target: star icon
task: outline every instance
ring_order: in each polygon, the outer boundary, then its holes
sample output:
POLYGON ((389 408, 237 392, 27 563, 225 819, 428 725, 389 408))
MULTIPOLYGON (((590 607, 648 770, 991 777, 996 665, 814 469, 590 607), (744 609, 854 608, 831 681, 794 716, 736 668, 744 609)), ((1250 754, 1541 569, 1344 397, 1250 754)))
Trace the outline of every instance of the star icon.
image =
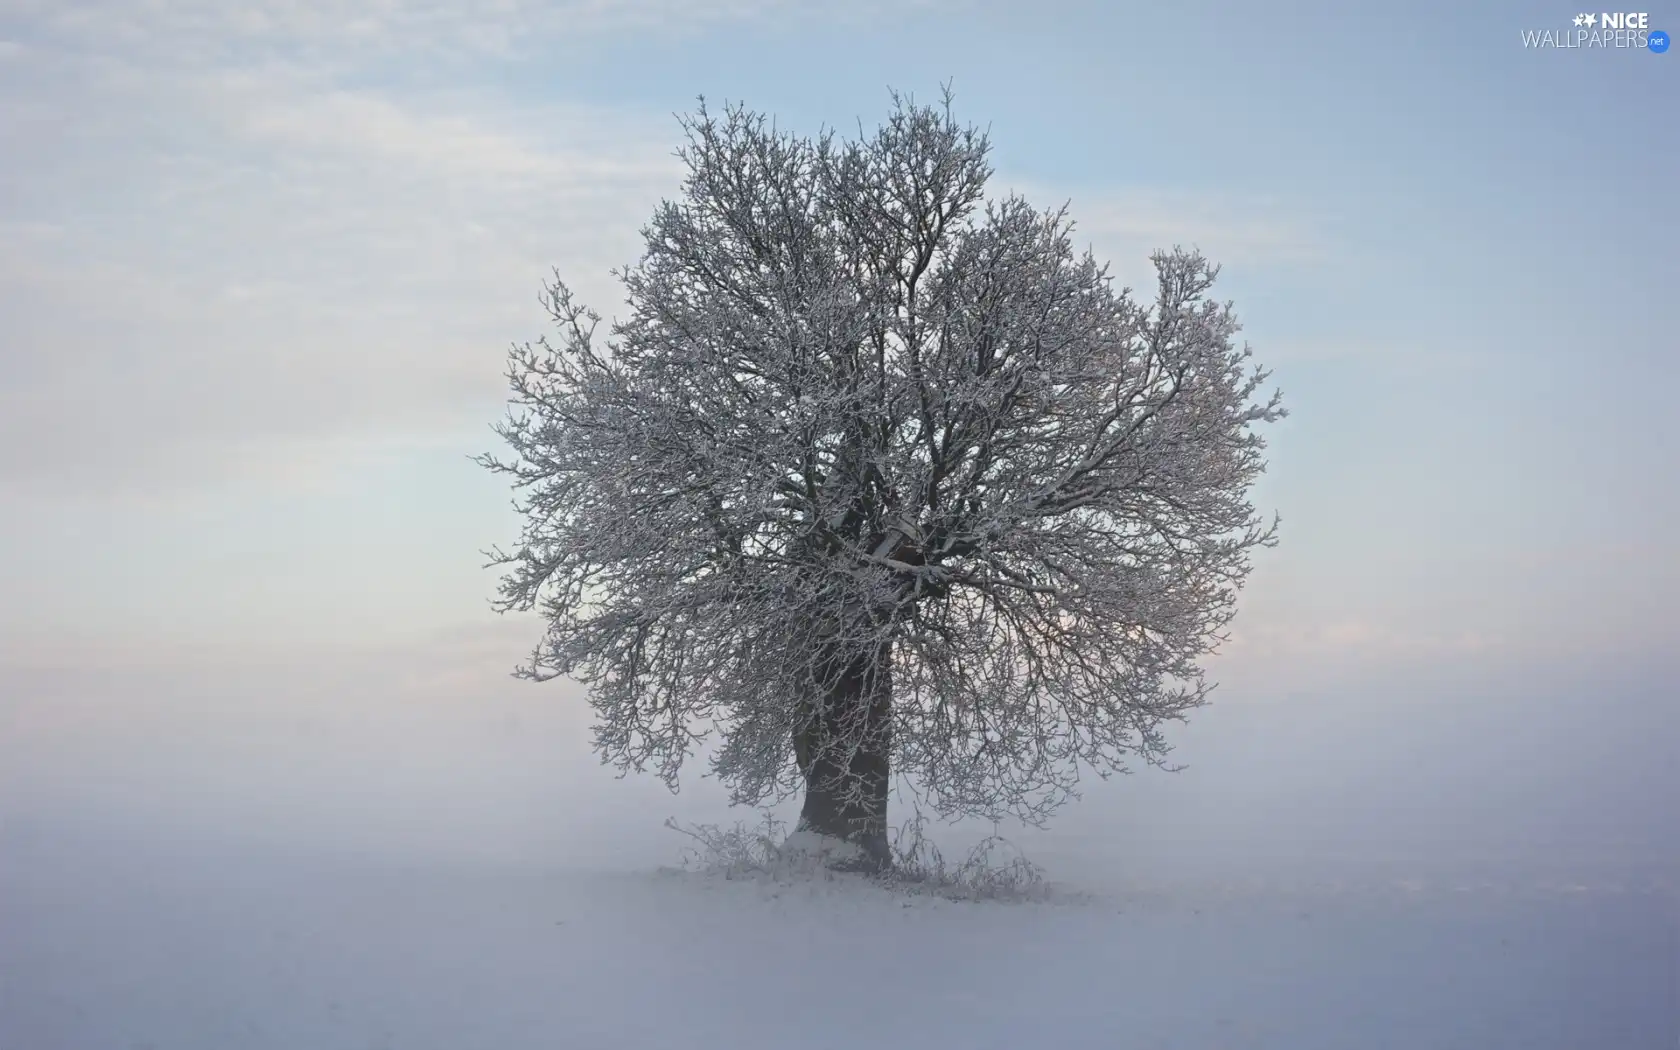
POLYGON ((1579 14, 1573 18, 1573 24, 1578 27, 1580 27, 1586 24, 1587 16, 1583 14, 1579 14))
POLYGON ((1584 15, 1586 25, 1588 28, 1592 28, 1596 25, 1597 19, 1596 14, 1589 13, 1584 15))

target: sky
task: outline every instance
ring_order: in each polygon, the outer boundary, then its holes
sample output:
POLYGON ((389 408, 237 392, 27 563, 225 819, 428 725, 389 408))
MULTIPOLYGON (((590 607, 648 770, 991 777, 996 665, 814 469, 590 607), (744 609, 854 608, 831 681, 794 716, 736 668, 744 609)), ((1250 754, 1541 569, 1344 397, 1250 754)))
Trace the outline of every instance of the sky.
MULTIPOLYGON (((1183 731, 1184 748, 1208 774, 1105 785, 1067 820, 1099 839, 1143 810, 1198 815, 1149 825, 1162 850, 1349 849, 1444 849, 1440 813, 1460 813, 1457 846, 1655 850, 1680 829, 1655 800, 1680 793, 1676 778, 1680 464, 1673 422, 1680 361, 1669 305, 1680 278, 1680 150, 1671 134, 1680 57, 1637 48, 1525 49, 1523 30, 1568 28, 1576 11, 1544 3, 1416 4, 793 3, 770 0, 231 4, 0 1, 0 685, 0 785, 12 811, 138 814, 231 827, 258 812, 364 838, 368 813, 421 840, 449 806, 488 850, 536 833, 573 781, 657 808, 659 788, 596 777, 578 690, 505 681, 540 626, 488 611, 495 580, 479 552, 516 536, 506 485, 468 460, 495 447, 507 348, 546 331, 538 296, 552 270, 609 317, 619 305, 611 268, 636 261, 640 226, 679 183, 677 118, 699 97, 742 102, 801 132, 872 125, 889 111, 889 88, 931 100, 948 81, 958 117, 990 128, 997 192, 1069 207, 1080 237, 1128 284, 1148 277, 1150 251, 1187 243, 1224 265, 1220 283, 1292 413, 1269 432, 1271 468, 1254 497, 1282 517, 1281 546, 1260 554, 1230 640, 1210 664, 1218 702, 1183 731)), ((1650 12, 1651 27, 1680 26, 1674 9, 1650 12)))

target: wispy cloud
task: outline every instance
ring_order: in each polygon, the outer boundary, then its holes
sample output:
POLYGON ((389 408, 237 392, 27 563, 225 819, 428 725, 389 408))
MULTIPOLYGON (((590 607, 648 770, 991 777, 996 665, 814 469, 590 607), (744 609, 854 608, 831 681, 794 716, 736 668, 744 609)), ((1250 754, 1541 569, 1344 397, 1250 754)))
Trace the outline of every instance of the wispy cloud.
POLYGON ((1302 661, 1321 665, 1329 658, 1344 658, 1366 664, 1430 656, 1495 652, 1509 643, 1493 625, 1482 629, 1432 629, 1425 626, 1378 622, 1363 617, 1314 623, 1247 623, 1231 632, 1229 643, 1221 647, 1222 654, 1239 661, 1279 662, 1302 661))
POLYGON ((1179 246, 1196 248, 1217 264, 1244 267, 1311 266, 1324 264, 1335 256, 1335 247, 1313 217, 1266 197, 1150 187, 1088 185, 1071 187, 1010 180, 1005 172, 997 181, 1042 207, 1069 205, 1069 216, 1076 223, 1075 242, 1091 246, 1099 258, 1109 261, 1117 279, 1144 292, 1153 289, 1153 270, 1148 260, 1153 252, 1179 246))
POLYGON ((200 482, 277 459, 253 448, 392 427, 458 427, 500 400, 500 357, 508 341, 536 335, 544 322, 535 297, 550 266, 558 266, 608 309, 615 293, 605 271, 635 257, 637 225, 676 178, 669 123, 560 103, 515 105, 494 95, 459 91, 393 92, 347 86, 303 63, 250 70, 174 70, 28 51, 1 74, 14 87, 0 107, 0 140, 7 155, 31 159, 0 174, 0 378, 0 484, 80 489, 200 482))
POLYGON ((1262 198, 1151 189, 1116 191, 1099 195, 1080 205, 1080 227, 1089 237, 1140 250, 1144 254, 1176 244, 1195 245, 1216 261, 1236 263, 1298 264, 1324 262, 1331 250, 1323 234, 1314 227, 1310 218, 1290 211, 1278 202, 1262 198))
POLYGON ((865 19, 906 7, 932 7, 932 0, 891 3, 880 0, 861 0, 838 10, 814 0, 296 0, 257 6, 206 0, 11 0, 0 9, 0 36, 26 48, 37 44, 58 51, 112 55, 168 57, 175 68, 227 67, 271 60, 323 69, 357 68, 396 58, 445 65, 488 58, 506 59, 554 50, 600 34, 625 31, 679 35, 730 22, 787 22, 815 18, 827 21, 865 19))

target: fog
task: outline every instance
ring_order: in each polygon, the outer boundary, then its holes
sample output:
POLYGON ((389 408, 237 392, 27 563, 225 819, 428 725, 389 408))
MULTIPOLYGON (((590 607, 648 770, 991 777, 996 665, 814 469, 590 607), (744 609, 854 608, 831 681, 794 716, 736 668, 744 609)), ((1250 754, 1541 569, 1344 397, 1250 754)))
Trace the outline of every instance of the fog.
MULTIPOLYGON (((757 819, 753 811, 729 810, 724 792, 692 761, 675 797, 650 775, 619 778, 590 752, 588 707, 577 684, 519 682, 506 675, 530 639, 529 626, 511 623, 404 650, 299 652, 267 657, 161 651, 146 658, 12 661, 0 688, 0 864, 26 864, 31 856, 88 850, 118 861, 130 853, 210 864, 218 854, 262 853, 411 863, 642 871, 675 860, 682 841, 661 825, 666 817, 715 823, 757 819)), ((1607 666, 1525 663, 1459 654, 1304 678, 1286 668, 1211 662, 1222 683, 1211 704, 1171 731, 1177 773, 1148 768, 1105 781, 1092 777, 1046 829, 1001 828, 1058 880, 1096 887, 1139 881, 1491 879, 1519 881, 1669 878, 1680 857, 1674 673, 1658 659, 1607 666)), ((959 846, 992 829, 968 823, 934 828, 935 838, 959 846)))
MULTIPOLYGON (((529 636, 517 629, 467 632, 406 651, 295 651, 262 659, 226 650, 14 657, 0 686, 0 1046, 47 1050, 108 1046, 145 1050, 593 1047, 828 1047, 1093 1045, 1121 1031, 1149 1046, 1543 1048, 1671 1046, 1677 964, 1674 677, 1662 664, 1501 666, 1484 658, 1393 662, 1376 675, 1232 662, 1217 701, 1174 734, 1183 768, 1095 782, 1045 830, 1002 828, 1068 897, 1062 906, 967 905, 846 885, 659 875, 686 843, 662 823, 747 821, 696 768, 676 797, 651 777, 616 778, 592 758, 581 690, 506 677, 529 636), (839 994, 864 1009, 812 1010, 839 994)), ((949 854, 992 829, 962 825, 932 830, 949 854)))

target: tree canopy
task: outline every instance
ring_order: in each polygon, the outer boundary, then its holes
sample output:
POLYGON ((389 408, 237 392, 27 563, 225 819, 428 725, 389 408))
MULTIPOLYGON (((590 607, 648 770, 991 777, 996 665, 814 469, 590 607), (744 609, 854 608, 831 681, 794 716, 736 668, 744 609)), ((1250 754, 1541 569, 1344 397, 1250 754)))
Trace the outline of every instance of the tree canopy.
POLYGON ((670 783, 709 732, 719 734, 710 767, 747 804, 807 789, 803 827, 879 855, 889 773, 906 775, 939 813, 1041 819, 1070 794, 1082 767, 1106 773, 1167 754, 1161 727, 1204 702, 1209 688, 1199 661, 1223 638, 1254 549, 1276 541, 1247 494, 1265 464, 1258 426, 1285 414, 1244 345, 1231 305, 1209 298, 1218 270, 1193 250, 1156 253, 1154 301, 1140 303, 1089 254, 1075 252, 1067 209, 1040 210, 1016 195, 989 201, 987 136, 952 119, 950 101, 926 107, 896 96, 890 117, 872 135, 798 137, 739 105, 686 117, 682 194, 655 210, 640 262, 619 272, 629 309, 607 334, 557 277, 544 297, 559 333, 510 353, 511 413, 498 430, 516 456, 482 461, 514 480, 525 525, 516 547, 492 555, 506 569, 497 608, 540 611, 548 629, 522 675, 571 675, 590 686, 599 751, 623 769, 655 770, 670 783))

